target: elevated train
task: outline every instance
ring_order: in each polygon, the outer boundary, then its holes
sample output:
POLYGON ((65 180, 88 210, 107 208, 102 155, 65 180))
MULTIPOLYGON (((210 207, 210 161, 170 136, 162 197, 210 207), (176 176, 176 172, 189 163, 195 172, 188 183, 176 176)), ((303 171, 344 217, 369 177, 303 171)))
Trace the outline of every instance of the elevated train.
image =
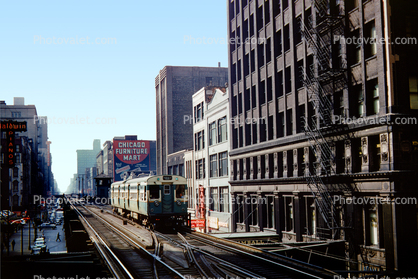
POLYGON ((188 226, 189 224, 187 209, 188 205, 187 192, 187 183, 186 178, 176 175, 159 175, 137 178, 116 182, 111 185, 111 205, 114 211, 118 213, 134 220, 146 226, 153 228, 166 228, 170 227, 174 228, 182 226, 188 226))

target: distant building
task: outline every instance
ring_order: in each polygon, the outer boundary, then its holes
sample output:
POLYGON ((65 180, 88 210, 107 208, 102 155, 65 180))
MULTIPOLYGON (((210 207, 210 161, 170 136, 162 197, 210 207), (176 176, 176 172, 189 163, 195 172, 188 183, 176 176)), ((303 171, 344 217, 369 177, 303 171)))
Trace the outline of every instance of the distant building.
POLYGON ((91 168, 96 166, 96 158, 97 154, 101 151, 100 146, 100 140, 96 138, 93 142, 93 149, 76 150, 77 154, 77 171, 76 194, 87 195, 86 181, 86 169, 91 168))
POLYGON ((167 156, 178 151, 193 148, 193 129, 192 120, 193 116, 192 105, 192 95, 202 87, 211 85, 218 86, 224 86, 228 79, 228 69, 219 67, 193 67, 165 66, 155 78, 156 102, 157 112, 156 116, 157 132, 157 174, 164 174, 168 172, 167 165, 167 156))

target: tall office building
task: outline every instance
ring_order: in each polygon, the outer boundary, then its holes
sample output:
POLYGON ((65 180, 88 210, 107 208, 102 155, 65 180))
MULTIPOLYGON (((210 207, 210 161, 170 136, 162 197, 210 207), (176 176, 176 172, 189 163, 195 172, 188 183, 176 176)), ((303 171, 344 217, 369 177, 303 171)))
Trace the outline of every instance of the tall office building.
POLYGON ((50 194, 53 190, 53 174, 51 168, 51 156, 48 146, 49 144, 47 130, 48 122, 46 117, 37 115, 36 105, 25 105, 25 101, 23 97, 15 97, 13 105, 7 105, 5 101, 0 101, 0 118, 2 122, 15 121, 19 123, 26 123, 26 127, 25 131, 17 131, 13 133, 14 141, 15 146, 10 146, 8 140, 8 128, 2 126, 0 130, 1 138, 1 155, 0 159, 1 165, 1 209, 8 209, 12 207, 16 210, 27 209, 33 202, 33 195, 43 195, 50 194), (15 161, 11 169, 7 165, 10 149, 14 155, 15 161))
POLYGON ((201 88, 208 85, 219 86, 225 86, 228 80, 228 69, 220 67, 193 67, 167 66, 163 68, 155 78, 156 100, 156 115, 157 131, 156 135, 157 143, 157 174, 162 174, 167 173, 167 155, 186 149, 193 149, 193 124, 192 95, 201 88))
MULTIPOLYGON (((234 199, 233 231, 269 231, 277 234, 283 242, 327 241, 325 245, 332 249, 341 239, 346 243, 333 251, 344 258, 340 261, 322 261, 323 265, 332 264, 333 268, 370 270, 411 271, 415 268, 411 255, 418 249, 416 190, 415 184, 418 167, 418 133, 417 46, 418 6, 416 1, 372 0, 329 1, 325 0, 267 0, 261 1, 233 0, 228 2, 229 67, 230 115, 235 120, 231 126, 230 176, 231 189, 234 199), (377 199, 389 200, 384 204, 376 204, 377 199), (408 204, 399 204, 402 199, 408 199, 408 204), (363 204, 352 202, 360 198, 363 204)), ((287 256, 299 254, 287 251, 287 256)))

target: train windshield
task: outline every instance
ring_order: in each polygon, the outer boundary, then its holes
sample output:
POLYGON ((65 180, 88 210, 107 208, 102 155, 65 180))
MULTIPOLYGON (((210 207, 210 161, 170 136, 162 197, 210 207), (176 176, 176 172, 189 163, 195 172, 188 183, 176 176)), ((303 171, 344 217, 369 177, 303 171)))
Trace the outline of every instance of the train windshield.
POLYGON ((158 185, 154 186, 149 186, 149 199, 157 199, 161 198, 159 196, 160 190, 158 185))
POLYGON ((185 185, 176 185, 176 198, 184 198, 185 194, 185 185))

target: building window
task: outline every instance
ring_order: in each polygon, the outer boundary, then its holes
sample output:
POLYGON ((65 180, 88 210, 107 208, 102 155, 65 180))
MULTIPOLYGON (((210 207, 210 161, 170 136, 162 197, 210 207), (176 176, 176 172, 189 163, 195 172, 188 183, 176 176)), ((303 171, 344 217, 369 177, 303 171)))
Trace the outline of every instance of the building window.
POLYGON ((285 26, 284 27, 284 50, 285 52, 289 50, 290 48, 290 35, 289 24, 285 26))
POLYGON ((204 102, 200 103, 196 106, 194 108, 194 123, 196 123, 202 120, 204 116, 204 112, 203 103, 204 102))
POLYGON ((365 212, 366 220, 366 228, 367 238, 366 245, 378 245, 378 228, 377 211, 375 206, 369 208, 366 208, 365 212))
POLYGON ((251 198, 250 210, 251 210, 249 217, 248 215, 249 223, 249 224, 253 226, 257 226, 258 224, 258 196, 254 195, 252 195, 251 198))
POLYGON ((14 195, 13 198, 13 206, 19 206, 19 196, 18 195, 14 195))
POLYGON ((266 199, 266 213, 267 215, 265 219, 265 228, 274 228, 275 224, 274 219, 275 219, 274 202, 274 196, 267 196, 266 199))
POLYGON ((380 109, 379 98, 379 88, 378 81, 379 80, 375 79, 368 82, 368 93, 367 91, 368 97, 368 115, 377 114, 378 114, 380 109))
POLYGON ((218 120, 218 143, 223 142, 227 140, 227 123, 226 116, 218 120))
POLYGON ((195 151, 201 150, 205 148, 204 135, 204 130, 201 131, 196 133, 195 134, 195 151))
POLYGON ((219 211, 219 207, 218 192, 218 188, 210 188, 210 197, 211 199, 210 204, 209 206, 210 210, 215 211, 219 211))
POLYGON ((361 43, 359 30, 357 28, 352 34, 353 43, 351 47, 352 49, 352 55, 351 64, 353 65, 361 62, 361 43))
POLYGON ((339 92, 335 92, 334 99, 334 115, 339 116, 344 116, 344 100, 343 91, 337 91, 339 92))
POLYGON ((220 204, 219 202, 220 208, 220 212, 224 212, 228 213, 229 211, 229 192, 228 187, 220 187, 220 204))
POLYGON ((366 36, 369 39, 365 48, 366 55, 366 58, 372 57, 372 56, 376 55, 377 51, 377 41, 376 43, 377 37, 376 30, 374 21, 370 21, 372 22, 367 23, 365 27, 365 30, 366 36))
POLYGON ((347 11, 350 11, 358 7, 359 5, 359 0, 346 0, 347 11))
POLYGON ((215 121, 209 124, 209 144, 210 146, 216 144, 216 123, 215 121))
POLYGON ((11 112, 12 118, 20 118, 21 116, 21 112, 11 112))
POLYGON ((245 204, 244 200, 244 196, 242 195, 238 195, 237 198, 237 204, 238 208, 237 210, 238 216, 237 221, 238 221, 237 223, 243 224, 245 219, 244 216, 245 211, 244 210, 245 204))
POLYGON ((285 92, 286 94, 291 92, 292 90, 292 85, 291 70, 291 66, 290 66, 285 69, 285 92))
POLYGON ((205 177, 205 159, 200 159, 196 161, 196 179, 204 179, 205 177))
POLYGON ((418 109, 418 77, 416 76, 410 76, 409 79, 409 84, 410 102, 410 109, 418 109))
POLYGON ((364 94, 363 90, 362 85, 355 86, 352 91, 354 93, 353 94, 351 102, 352 105, 351 109, 352 111, 351 115, 357 117, 363 117, 365 112, 364 109, 364 94))
POLYGON ((308 198, 307 205, 308 206, 307 211, 308 212, 307 219, 307 230, 306 234, 309 235, 315 235, 316 231, 316 215, 315 204, 312 198, 308 198))
POLYGON ((168 166, 168 174, 171 175, 173 174, 172 166, 168 166))
POLYGON ((228 157, 227 152, 221 152, 223 153, 219 153, 219 176, 227 176, 228 174, 228 157))
POLYGON ((17 167, 14 167, 13 170, 13 177, 18 177, 19 171, 17 167))
POLYGON ((293 120, 292 109, 288 109, 286 112, 286 135, 292 135, 293 133, 293 120))
POLYGON ((292 199, 291 197, 287 197, 286 199, 285 197, 285 211, 286 219, 285 225, 286 231, 292 231, 293 229, 293 206, 292 199))
POLYGON ((212 84, 212 77, 206 77, 206 86, 211 86, 212 84))
POLYGON ((183 176, 184 176, 184 164, 179 164, 178 167, 178 175, 183 176))
POLYGON ((18 184, 19 184, 17 180, 14 180, 13 183, 13 192, 18 192, 18 184))
POLYGON ((217 154, 213 154, 215 155, 210 155, 210 177, 217 177, 217 154))

